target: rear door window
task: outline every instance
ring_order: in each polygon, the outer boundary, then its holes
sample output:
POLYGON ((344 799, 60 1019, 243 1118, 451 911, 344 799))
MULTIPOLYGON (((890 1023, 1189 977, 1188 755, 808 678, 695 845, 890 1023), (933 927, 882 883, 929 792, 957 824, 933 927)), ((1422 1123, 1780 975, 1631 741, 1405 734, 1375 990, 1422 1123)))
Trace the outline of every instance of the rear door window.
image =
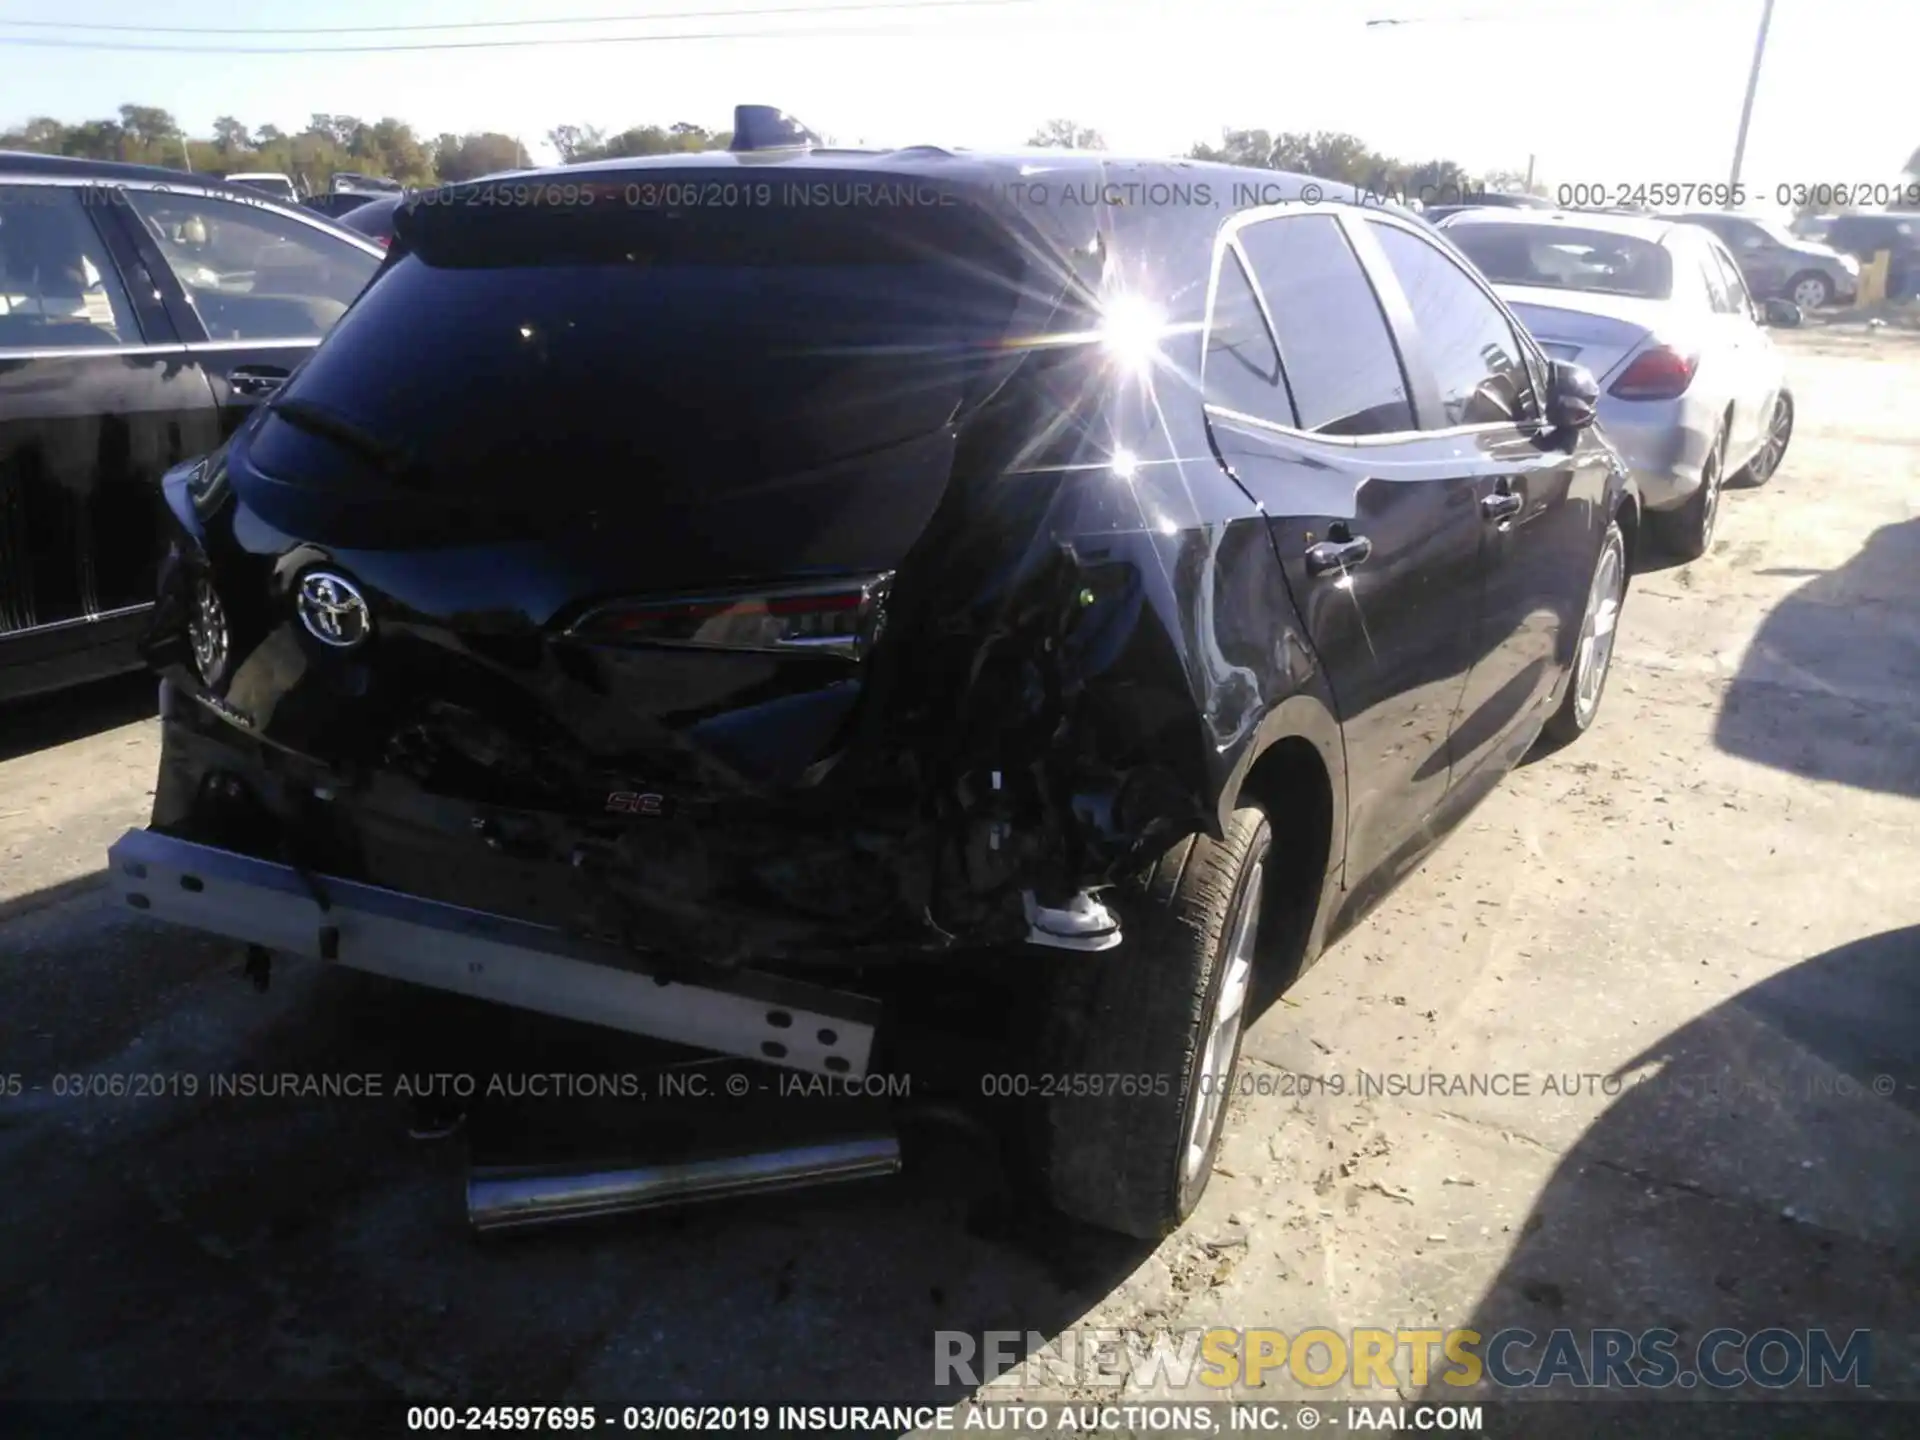
POLYGON ((77 188, 51 185, 0 185, 0 349, 89 347, 111 347, 142 342, 134 310, 110 255, 77 188))
POLYGON ((1253 265, 1255 279, 1271 313, 1283 365, 1302 430, 1338 437, 1359 437, 1404 432, 1415 428, 1408 386, 1385 316, 1369 280, 1337 220, 1329 215, 1295 215, 1257 222, 1239 230, 1238 240, 1253 265))
POLYGON ((1466 272, 1438 247, 1398 226, 1369 220, 1412 312, 1420 347, 1433 371, 1442 413, 1426 417, 1422 428, 1431 430, 1486 424, 1518 424, 1535 418, 1539 411, 1520 343, 1505 315, 1466 272))
POLYGON ((131 189, 126 192, 128 203, 152 236, 198 314, 212 341, 318 339, 339 320, 378 268, 378 259, 349 241, 267 207, 203 195, 131 189))

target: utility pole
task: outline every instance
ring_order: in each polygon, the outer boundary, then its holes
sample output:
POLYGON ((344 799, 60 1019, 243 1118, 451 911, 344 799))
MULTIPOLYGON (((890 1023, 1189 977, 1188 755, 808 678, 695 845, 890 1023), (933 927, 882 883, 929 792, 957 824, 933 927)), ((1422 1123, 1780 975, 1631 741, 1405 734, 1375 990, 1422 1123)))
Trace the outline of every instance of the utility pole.
POLYGON ((1535 156, 1531 153, 1528 158, 1525 185, 1525 192, 1529 195, 1533 195, 1533 188, 1535 169, 1535 156))
POLYGON ((1763 0, 1763 8, 1746 92, 1741 114, 1731 170, 1729 201, 1738 190, 1750 119, 1759 80, 1767 40, 1774 0, 1763 0))

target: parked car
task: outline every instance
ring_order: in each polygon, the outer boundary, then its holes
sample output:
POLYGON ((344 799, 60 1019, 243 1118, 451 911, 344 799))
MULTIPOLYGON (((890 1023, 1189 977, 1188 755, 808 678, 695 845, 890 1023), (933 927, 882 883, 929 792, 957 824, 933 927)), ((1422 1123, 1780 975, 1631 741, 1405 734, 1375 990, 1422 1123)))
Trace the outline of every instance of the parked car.
POLYGON ((380 262, 379 248, 296 207, 274 205, 263 194, 164 169, 0 152, 0 700, 138 666, 134 644, 152 609, 160 544, 159 479, 169 465, 213 447, 299 363, 358 293, 380 262))
POLYGON ((1862 262, 1869 261, 1879 252, 1886 251, 1890 255, 1887 288, 1889 298, 1905 298, 1920 291, 1920 212, 1902 211, 1852 213, 1836 216, 1828 231, 1827 240, 1831 246, 1862 262))
POLYGON ((1592 377, 1547 357, 1463 257, 1431 228, 1310 177, 1104 157, 832 151, 799 144, 768 152, 627 159, 552 171, 581 205, 457 203, 404 208, 388 264, 329 342, 216 454, 175 469, 166 485, 175 525, 150 654, 164 673, 164 751, 151 824, 114 848, 129 905, 207 931, 803 1071, 860 1078, 886 1061, 902 967, 1010 1001, 986 1007, 1009 1036, 1034 1033, 1025 1096, 1036 1177, 1052 1203, 1087 1222, 1150 1237, 1180 1222, 1208 1184, 1247 1013, 1384 893, 1545 731, 1566 741, 1595 722, 1639 519, 1627 469, 1592 429, 1592 377), (748 185, 766 206, 635 207, 619 197, 748 185), (1233 212, 1226 197, 1248 179, 1294 189, 1287 203, 1233 212), (1143 196, 1111 207, 1033 199, 1043 189, 1143 196))
POLYGON ((226 183, 266 194, 281 202, 291 205, 299 203, 301 197, 291 177, 279 172, 237 172, 224 177, 226 183))
POLYGON ((385 176, 373 176, 351 171, 337 171, 331 176, 330 189, 335 193, 352 193, 373 196, 400 192, 403 188, 400 182, 385 176))
POLYGON ((388 247, 393 239, 397 213, 408 197, 396 194, 370 200, 345 212, 338 218, 343 226, 367 237, 383 248, 388 247))
POLYGON ((1686 212, 1663 217, 1705 228, 1722 241, 1737 263, 1749 291, 1758 296, 1787 298, 1805 311, 1835 304, 1852 304, 1858 292, 1859 262, 1828 244, 1802 238, 1776 221, 1722 212, 1686 212))
POLYGON ((1631 465, 1657 539, 1679 556, 1698 557, 1711 545, 1725 475, 1762 485, 1776 471, 1791 437, 1794 413, 1783 362, 1764 325, 1799 323, 1798 308, 1777 299, 1756 305, 1727 249, 1705 229, 1669 221, 1573 212, 1541 216, 1479 210, 1446 220, 1442 232, 1473 260, 1551 356, 1582 364, 1600 379, 1600 427, 1631 465))
POLYGON ((1799 239, 1810 242, 1828 243, 1828 233, 1838 216, 1830 213, 1797 215, 1789 224, 1789 231, 1799 239))
POLYGON ((1553 203, 1541 197, 1523 193, 1482 192, 1460 202, 1425 206, 1420 213, 1430 222, 1436 223, 1448 215, 1470 208, 1553 209, 1553 203))
POLYGON ((306 197, 301 203, 305 207, 336 220, 376 198, 364 192, 347 190, 336 191, 331 190, 306 197))

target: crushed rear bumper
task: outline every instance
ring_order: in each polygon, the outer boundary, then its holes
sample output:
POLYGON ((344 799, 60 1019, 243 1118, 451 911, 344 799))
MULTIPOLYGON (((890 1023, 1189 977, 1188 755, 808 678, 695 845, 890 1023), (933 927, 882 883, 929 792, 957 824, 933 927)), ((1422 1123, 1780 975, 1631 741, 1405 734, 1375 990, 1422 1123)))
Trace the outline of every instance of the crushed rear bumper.
POLYGON ((568 936, 552 928, 324 875, 142 829, 127 831, 109 850, 109 877, 118 901, 152 917, 230 939, 467 996, 787 1068, 855 1080, 866 1076, 881 1013, 879 1003, 867 997, 751 972, 731 972, 708 983, 690 983, 645 971, 625 952, 568 936))

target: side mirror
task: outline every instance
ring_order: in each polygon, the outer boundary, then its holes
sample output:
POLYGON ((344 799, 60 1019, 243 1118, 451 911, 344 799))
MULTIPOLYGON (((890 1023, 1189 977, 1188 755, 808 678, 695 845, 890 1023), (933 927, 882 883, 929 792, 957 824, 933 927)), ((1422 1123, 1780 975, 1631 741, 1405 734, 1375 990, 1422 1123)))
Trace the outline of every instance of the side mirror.
POLYGON ((1598 387, 1594 377, 1585 367, 1563 360, 1552 361, 1546 412, 1547 421, 1556 429, 1581 429, 1593 425, 1597 414, 1598 387))
POLYGON ((1799 306, 1793 302, 1778 297, 1766 299, 1762 311, 1762 323, 1767 326, 1785 328, 1796 328, 1802 324, 1804 316, 1799 306))

